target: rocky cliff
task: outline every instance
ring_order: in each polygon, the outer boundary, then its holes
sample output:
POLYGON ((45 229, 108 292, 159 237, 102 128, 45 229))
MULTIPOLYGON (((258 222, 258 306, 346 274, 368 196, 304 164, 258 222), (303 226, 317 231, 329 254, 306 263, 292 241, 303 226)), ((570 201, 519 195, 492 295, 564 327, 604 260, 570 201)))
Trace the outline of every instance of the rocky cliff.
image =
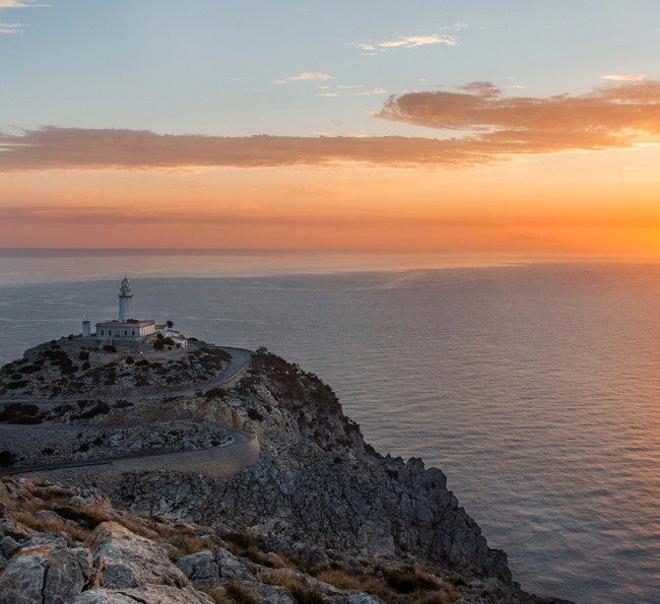
MULTIPOLYGON (((257 352, 247 373, 229 389, 216 388, 189 396, 159 401, 159 411, 166 419, 211 422, 257 434, 261 444, 260 462, 227 479, 178 471, 111 474, 85 473, 60 477, 69 484, 65 496, 78 502, 103 501, 104 511, 96 520, 81 522, 60 511, 75 504, 51 505, 38 494, 41 487, 15 481, 8 485, 7 510, 23 488, 25 499, 40 499, 39 512, 61 529, 63 523, 74 531, 57 544, 42 536, 48 526, 38 523, 28 530, 40 532, 37 536, 15 527, 27 519, 8 516, 24 545, 11 543, 4 565, 0 585, 16 584, 27 567, 75 567, 82 578, 76 582, 77 602, 202 601, 209 596, 218 601, 259 602, 535 602, 548 601, 526 594, 512 580, 504 552, 490 549, 480 530, 446 487, 446 478, 439 469, 425 467, 421 460, 383 457, 365 443, 358 426, 344 415, 336 396, 319 378, 263 350, 257 352), (124 549, 128 558, 132 547, 146 558, 144 574, 122 569, 107 575, 105 555, 124 549), (169 558, 178 571, 159 569, 145 539, 159 549, 159 565, 169 558), (173 537, 179 524, 191 541, 183 548, 173 537), (34 552, 39 560, 14 562, 19 551, 34 552), (146 593, 167 587, 167 596, 146 593)), ((154 417, 154 402, 130 406, 131 422, 154 417)), ((6 599, 12 602, 31 602, 36 600, 6 599)))

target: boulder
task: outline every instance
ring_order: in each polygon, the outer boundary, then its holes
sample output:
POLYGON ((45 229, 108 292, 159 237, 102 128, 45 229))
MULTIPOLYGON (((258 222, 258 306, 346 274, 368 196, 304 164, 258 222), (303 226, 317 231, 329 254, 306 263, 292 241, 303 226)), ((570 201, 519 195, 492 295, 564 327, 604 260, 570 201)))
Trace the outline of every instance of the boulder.
POLYGON ((3 596, 3 604, 31 604, 42 600, 41 590, 43 586, 47 560, 51 550, 47 545, 25 548, 11 559, 0 578, 0 592, 3 596))
POLYGON ((177 560, 176 565, 194 584, 196 586, 210 586, 218 583, 219 575, 218 564, 211 551, 205 549, 189 555, 184 556, 177 560))
POLYGON ((81 547, 62 549, 54 552, 49 561, 43 587, 44 604, 62 604, 69 602, 70 598, 80 593, 91 577, 92 569, 92 558, 89 550, 81 547))
POLYGON ((70 604, 135 604, 139 602, 143 604, 213 604, 213 600, 205 594, 197 591, 189 586, 180 589, 175 587, 158 585, 149 585, 138 588, 122 589, 111 589, 95 588, 84 592, 72 600, 70 604))
POLYGON ((8 559, 12 557, 18 550, 20 546, 11 536, 7 535, 0 539, 0 554, 8 559))
POLYGON ((45 543, 44 544, 21 548, 9 561, 0 579, 0 592, 3 596, 2 603, 7 604, 25 604, 38 602, 44 604, 63 604, 81 592, 89 580, 91 573, 91 556, 85 548, 68 548, 45 543))
POLYGON ((164 549, 150 540, 135 534, 116 522, 110 521, 99 524, 83 544, 92 551, 95 570, 94 580, 96 585, 107 588, 131 588, 149 585, 164 585, 182 588, 189 585, 188 579, 169 559, 164 549))
POLYGON ((228 579, 232 578, 243 579, 253 577, 248 563, 243 559, 238 557, 225 548, 219 548, 215 554, 215 558, 217 565, 219 578, 224 579, 228 579))

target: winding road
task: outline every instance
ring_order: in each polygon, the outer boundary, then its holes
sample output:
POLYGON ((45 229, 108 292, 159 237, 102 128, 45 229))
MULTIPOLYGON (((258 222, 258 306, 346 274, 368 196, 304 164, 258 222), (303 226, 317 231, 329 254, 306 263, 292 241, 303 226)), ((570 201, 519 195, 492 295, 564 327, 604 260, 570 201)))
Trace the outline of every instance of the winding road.
POLYGON ((104 467, 106 469, 120 471, 165 469, 171 471, 186 469, 218 476, 230 476, 243 468, 254 464, 259 458, 259 444, 256 435, 229 429, 230 441, 212 448, 187 451, 173 451, 117 456, 99 459, 66 461, 43 464, 29 464, 4 468, 0 468, 0 475, 21 475, 71 469, 82 469, 104 467))

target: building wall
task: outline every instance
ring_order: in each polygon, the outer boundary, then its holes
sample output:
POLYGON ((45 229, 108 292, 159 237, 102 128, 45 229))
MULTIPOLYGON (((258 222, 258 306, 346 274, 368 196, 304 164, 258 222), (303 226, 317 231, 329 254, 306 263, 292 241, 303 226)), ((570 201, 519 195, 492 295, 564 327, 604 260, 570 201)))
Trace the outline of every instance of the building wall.
POLYGON ((107 327, 102 324, 97 324, 96 329, 96 337, 107 339, 118 338, 137 338, 152 334, 155 332, 155 328, 154 324, 145 326, 130 325, 119 327, 107 327))

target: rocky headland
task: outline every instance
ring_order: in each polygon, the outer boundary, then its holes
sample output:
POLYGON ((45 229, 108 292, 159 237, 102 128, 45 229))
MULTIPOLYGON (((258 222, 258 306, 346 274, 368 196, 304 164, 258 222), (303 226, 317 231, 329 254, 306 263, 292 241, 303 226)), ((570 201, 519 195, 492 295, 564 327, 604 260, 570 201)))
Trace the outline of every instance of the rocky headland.
MULTIPOLYGON (((162 396, 132 394, 119 405, 118 393, 92 384, 93 394, 78 385, 75 393, 93 407, 105 396, 107 411, 82 418, 78 405, 53 401, 47 406, 22 401, 26 392, 51 392, 47 387, 31 389, 29 377, 40 372, 19 372, 21 367, 37 365, 33 357, 13 363, 0 370, 0 378, 28 383, 8 390, 0 417, 0 436, 30 430, 76 433, 72 445, 50 446, 48 454, 3 440, 0 456, 5 467, 0 494, 0 602, 248 602, 424 603, 559 602, 525 593, 512 578, 504 551, 490 549, 480 530, 446 486, 445 474, 417 459, 404 460, 381 455, 365 442, 358 425, 345 416, 332 389, 312 374, 260 348, 242 372, 223 385, 182 391, 178 383, 190 383, 190 374, 177 367, 177 374, 165 376, 162 396), (74 468, 58 466, 77 455, 93 461, 121 451, 125 455, 179 449, 190 451, 222 450, 232 437, 255 434, 261 451, 238 471, 215 476, 198 468, 170 463, 160 470, 121 471, 111 465, 74 468), (25 414, 17 406, 28 404, 38 407, 25 414)), ((134 365, 108 351, 112 359, 95 358, 96 367, 112 363, 122 368, 122 379, 130 383, 134 365)), ((57 344, 71 357, 64 341, 57 344)))

